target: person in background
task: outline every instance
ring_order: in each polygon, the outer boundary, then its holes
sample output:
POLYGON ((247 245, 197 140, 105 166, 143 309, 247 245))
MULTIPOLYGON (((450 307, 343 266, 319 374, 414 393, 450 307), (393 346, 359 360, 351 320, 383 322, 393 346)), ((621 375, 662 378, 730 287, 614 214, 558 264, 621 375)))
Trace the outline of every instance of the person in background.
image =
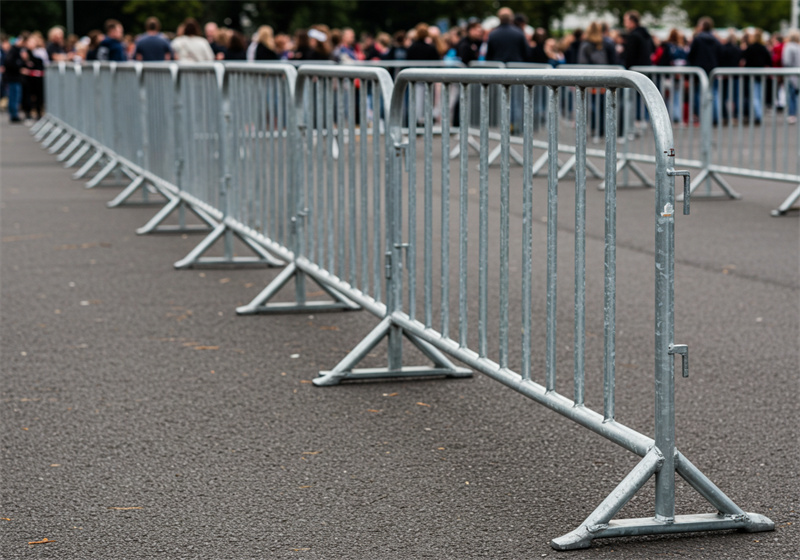
POLYGON ((292 41, 289 35, 285 33, 280 33, 275 36, 275 51, 280 60, 287 60, 291 58, 293 47, 292 41))
MULTIPOLYGON (((783 75, 778 75, 776 83, 777 91, 773 93, 773 80, 767 79, 766 86, 765 97, 768 105, 770 104, 774 96, 776 108, 782 111, 786 105, 785 92, 786 94, 783 75)), ((779 33, 773 33, 770 38, 768 47, 772 58, 772 67, 777 68, 782 67, 782 53, 784 46, 784 37, 779 33)))
POLYGON ((9 41, 7 35, 3 34, 0 37, 0 111, 6 111, 8 107, 8 90, 6 81, 4 77, 6 60, 11 46, 9 41))
POLYGON ((669 33, 667 38, 656 50, 653 56, 653 64, 660 66, 683 66, 687 65, 688 52, 686 48, 686 42, 682 33, 676 28, 672 28, 669 33))
POLYGON ((438 51, 434 45, 427 41, 428 37, 429 27, 426 23, 420 23, 415 27, 416 37, 410 46, 407 51, 407 56, 408 60, 440 60, 441 58, 438 51))
MULTIPOLYGON (((672 27, 666 40, 662 42, 656 50, 653 56, 653 64, 660 66, 685 66, 687 63, 688 52, 687 52, 683 35, 678 29, 672 27)), ((674 80, 668 80, 665 82, 668 88, 674 85, 674 88, 669 88, 666 101, 671 110, 671 114, 673 122, 681 122, 683 115, 683 104, 686 97, 686 91, 681 91, 681 81, 677 78, 674 80)), ((683 82, 684 89, 688 87, 688 82, 683 82)))
POLYGON ((41 59, 45 66, 51 61, 47 52, 43 35, 38 30, 32 33, 27 45, 34 57, 41 59))
POLYGON ((513 25, 514 17, 513 11, 510 8, 504 7, 498 10, 497 15, 501 24, 491 31, 487 43, 487 47, 486 60, 498 61, 506 63, 511 62, 524 62, 527 56, 528 46, 524 33, 517 27, 513 25))
POLYGON ((406 30, 397 30, 392 36, 392 41, 388 51, 381 56, 381 60, 407 60, 407 48, 404 43, 406 34, 406 30))
POLYGON ((171 45, 160 33, 161 27, 160 21, 155 17, 148 17, 145 23, 145 34, 139 38, 135 45, 134 55, 134 59, 139 61, 148 62, 169 60, 173 60, 173 53, 171 45))
POLYGON ((86 56, 87 57, 89 45, 89 37, 84 37, 79 40, 74 49, 74 54, 73 61, 78 64, 83 62, 87 60, 86 56))
MULTIPOLYGON (((709 76, 714 68, 718 67, 722 48, 720 43, 713 33, 714 23, 710 17, 701 17, 697 23, 696 30, 687 58, 688 65, 702 68, 709 76)), ((714 124, 718 122, 718 81, 714 80, 712 87, 712 110, 714 124)), ((694 116, 699 118, 700 102, 700 84, 695 81, 694 106, 694 116)))
POLYGON ((601 24, 596 21, 591 22, 586 31, 583 35, 583 39, 578 51, 577 64, 586 65, 608 65, 612 59, 612 49, 609 49, 604 40, 601 24))
MULTIPOLYGON (((747 35, 747 48, 744 50, 741 65, 747 68, 767 68, 771 67, 772 61, 772 57, 763 40, 763 33, 761 29, 753 29, 747 35)), ((752 117, 756 125, 760 124, 763 116, 763 109, 761 101, 762 93, 762 77, 752 77, 752 85, 749 78, 745 78, 743 88, 745 100, 744 110, 746 116, 750 117, 750 107, 752 107, 752 117)))
POLYGON ((58 26, 54 26, 48 32, 48 42, 46 48, 49 60, 54 61, 68 60, 67 52, 64 47, 64 29, 58 26))
POLYGON ((263 25, 258 28, 256 36, 257 38, 257 44, 254 59, 263 61, 266 60, 278 60, 279 57, 276 51, 276 46, 273 34, 273 28, 267 25, 263 25))
POLYGON ((549 62, 544 49, 544 45, 547 38, 547 32, 542 28, 537 28, 534 32, 526 61, 528 62, 541 64, 549 62))
POLYGON ((384 56, 388 53, 392 45, 392 36, 385 32, 379 32, 376 38, 373 47, 372 58, 366 59, 375 61, 382 60, 384 56))
POLYGON ((74 58, 75 51, 80 40, 79 36, 73 33, 67 36, 65 43, 65 49, 68 59, 74 58))
POLYGON ((294 37, 294 43, 295 47, 291 58, 297 60, 305 60, 310 59, 312 52, 310 45, 310 40, 307 29, 296 29, 294 37))
POLYGON ((362 56, 361 60, 374 60, 379 58, 379 56, 382 51, 381 46, 377 44, 375 37, 371 34, 365 32, 360 34, 360 43, 357 47, 357 51, 362 56))
MULTIPOLYGON (((578 64, 587 65, 608 65, 613 54, 604 40, 601 23, 593 20, 588 26, 578 52, 578 64)), ((588 92, 590 115, 590 125, 593 141, 597 141, 605 134, 605 120, 604 116, 605 98, 604 90, 591 88, 588 92)))
POLYGON ((225 60, 233 60, 242 61, 246 60, 247 42, 243 34, 236 30, 232 30, 231 29, 227 47, 227 52, 225 56, 225 60))
POLYGON ((127 61, 127 56, 122 41, 124 34, 123 26, 118 20, 110 19, 105 22, 106 36, 97 49, 97 59, 101 61, 115 61, 122 62, 127 61))
POLYGON ((559 48, 558 42, 553 38, 547 38, 544 43, 544 52, 547 58, 547 62, 553 67, 555 68, 563 64, 565 60, 564 55, 559 48))
POLYGON ((435 26, 429 26, 428 31, 428 37, 427 42, 435 47, 440 59, 444 57, 449 48, 442 35, 440 28, 434 25, 435 26))
POLYGON ((134 55, 136 46, 134 38, 131 34, 125 34, 122 41, 123 47, 125 51, 127 60, 132 60, 134 55))
POLYGON ((616 47, 616 42, 612 36, 610 27, 607 22, 603 21, 600 24, 603 37, 603 43, 604 47, 607 51, 608 55, 609 64, 614 65, 620 65, 621 63, 616 47))
POLYGON ((583 40, 584 30, 581 28, 576 28, 571 35, 572 39, 569 43, 568 47, 563 50, 566 64, 577 64, 579 50, 583 40))
POLYGON ((651 56, 654 51, 654 43, 650 34, 647 29, 640 25, 640 13, 634 10, 625 13, 623 18, 624 26, 627 32, 624 44, 623 63, 626 69, 636 66, 647 66, 651 64, 651 56))
POLYGON ((215 37, 215 43, 219 48, 218 52, 215 52, 215 60, 225 60, 228 54, 228 48, 232 32, 230 29, 223 27, 224 28, 219 28, 215 37))
POLYGON ((308 31, 309 47, 308 60, 331 60, 331 56, 333 51, 333 46, 331 40, 331 30, 327 25, 321 24, 314 24, 308 31))
POLYGON ((25 48, 25 44, 30 34, 26 31, 22 31, 12 45, 6 57, 4 69, 4 78, 7 82, 8 86, 8 104, 9 122, 12 124, 22 123, 22 119, 19 116, 19 110, 22 99, 22 92, 24 75, 23 70, 29 56, 25 48))
MULTIPOLYGON (((791 29, 787 34, 786 41, 782 50, 781 62, 783 67, 796 69, 800 67, 800 32, 796 29, 791 29)), ((790 76, 787 80, 787 93, 788 111, 787 122, 790 124, 797 124, 798 93, 800 89, 797 76, 790 76)))
POLYGON ((86 55, 86 60, 89 61, 98 60, 97 54, 100 44, 105 38, 104 34, 99 30, 91 30, 87 35, 89 39, 88 47, 86 55))
POLYGON ((476 18, 470 20, 467 25, 466 34, 459 43, 456 48, 456 54, 465 65, 469 65, 469 63, 478 59, 481 46, 483 42, 483 29, 479 20, 476 18))
POLYGON ((333 53, 334 59, 344 63, 355 60, 360 60, 358 53, 356 52, 355 39, 355 31, 351 28, 346 28, 341 31, 340 40, 333 53))
POLYGON ((33 32, 27 39, 24 44, 27 55, 23 69, 24 76, 23 87, 22 107, 26 117, 25 123, 30 126, 33 122, 33 115, 35 110, 36 119, 40 119, 43 115, 44 97, 43 81, 45 60, 41 56, 47 57, 43 36, 38 32, 33 32))
MULTIPOLYGON (((739 77, 734 76, 722 79, 722 117, 725 122, 730 118, 736 118, 739 111, 739 77), (732 115, 728 114, 731 109, 732 115)), ((742 52, 739 39, 734 28, 729 28, 727 38, 721 46, 719 61, 719 67, 726 67, 739 68, 742 57, 742 52)))
POLYGON ((198 22, 193 18, 187 18, 183 23, 183 34, 175 38, 171 44, 174 54, 176 60, 184 62, 202 62, 213 61, 215 58, 214 52, 205 37, 200 36, 200 28, 198 22))
POLYGON ((204 33, 207 41, 212 50, 215 59, 220 59, 224 58, 225 50, 224 46, 218 43, 217 38, 219 31, 220 31, 218 25, 214 22, 207 22, 204 27, 204 33), (222 54, 221 57, 218 55, 222 54))

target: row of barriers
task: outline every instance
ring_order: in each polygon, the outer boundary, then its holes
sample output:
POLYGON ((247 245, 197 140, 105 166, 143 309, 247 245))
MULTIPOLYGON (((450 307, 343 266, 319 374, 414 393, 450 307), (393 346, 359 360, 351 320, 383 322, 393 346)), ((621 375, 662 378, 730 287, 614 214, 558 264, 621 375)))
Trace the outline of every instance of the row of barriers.
MULTIPOLYGON (((759 69, 747 68, 717 68, 709 75, 699 67, 636 66, 630 69, 649 77, 658 87, 671 118, 676 152, 693 156, 675 160, 678 165, 699 170, 691 185, 691 192, 697 196, 739 199, 741 195, 724 179, 725 175, 796 184, 795 190, 772 212, 773 217, 785 215, 800 199, 800 126, 795 126, 800 92, 800 69, 782 68, 759 69), (721 192, 715 193, 712 186, 717 185, 721 192)), ((631 90, 625 90, 617 130, 619 146, 617 153, 620 176, 619 186, 653 186, 653 182, 638 164, 655 162, 640 139, 649 134, 648 116, 641 97, 631 90), (632 172, 641 182, 635 185, 629 180, 632 172)), ((590 112, 590 131, 593 143, 600 144, 604 138, 604 93, 593 90, 587 98, 587 108, 590 112)), ((574 90, 566 89, 561 93, 561 123, 575 127, 575 107, 574 90)), ((549 69, 549 64, 473 61, 470 68, 549 69)), ((362 62, 361 65, 393 69, 418 67, 415 61, 362 62)), ((495 127, 499 122, 499 94, 497 88, 490 88, 490 124, 495 127)), ((558 146, 567 159, 559 167, 562 178, 571 171, 574 163, 570 146, 558 146)), ((540 115, 546 113, 546 88, 534 88, 534 104, 540 115)), ((592 66, 565 64, 559 70, 623 69, 622 66, 592 66)), ((460 62, 427 62, 425 66, 464 67, 460 62)), ((546 139, 534 136, 533 146, 546 149, 546 139)), ((534 165, 534 175, 543 170, 546 159, 542 158, 534 165)), ((589 148, 588 156, 603 158, 603 150, 589 148)), ((511 145, 523 145, 522 137, 512 134, 511 145)), ((521 164, 522 159, 512 146, 511 152, 514 162, 521 164)), ((490 155, 490 164, 496 161, 500 151, 497 147, 490 155)), ((475 122, 477 104, 473 104, 471 125, 475 122)), ((596 177, 600 176, 599 170, 590 165, 590 172, 596 177)), ((469 145, 477 150, 473 130, 469 145)), ((500 140, 495 132, 490 132, 490 139, 500 140)), ((451 155, 457 158, 457 146, 451 155)))
POLYGON ((237 310, 241 314, 365 309, 376 317, 377 325, 344 359, 313 381, 318 387, 359 379, 435 376, 466 377, 475 369, 643 458, 577 530, 551 541, 557 550, 589 547, 594 538, 732 529, 750 532, 772 530, 775 524, 764 516, 743 511, 677 449, 675 431, 674 357, 680 354, 683 376, 689 376, 688 348, 674 339, 674 280, 675 176, 684 177, 684 215, 689 213, 689 172, 676 170, 671 118, 658 87, 643 74, 624 70, 404 69, 393 79, 386 69, 364 66, 292 65, 95 63, 90 66, 61 65, 46 74, 49 114, 32 132, 69 167, 80 165, 76 179, 99 169, 86 186, 94 186, 116 171, 132 181, 109 205, 118 207, 140 191, 147 202, 162 196, 167 203, 138 233, 191 230, 184 214, 195 213, 209 235, 176 266, 256 264, 285 267, 253 301, 237 310), (652 143, 638 142, 642 160, 654 163, 654 439, 616 420, 616 252, 618 127, 638 99, 652 143), (570 337, 558 328, 558 198, 567 172, 575 176, 574 311, 570 337), (587 174, 594 171, 605 180, 603 261, 587 268, 587 174), (675 515, 676 472, 716 509, 716 513, 675 515), (616 513, 654 476, 655 510, 652 518, 614 520, 616 513), (601 317, 587 312, 587 269, 603 276, 604 292, 601 317), (593 96, 602 96, 603 147, 590 148, 593 96), (382 368, 356 368, 384 338, 388 343, 388 364, 382 368), (408 366, 402 354, 407 339, 432 365, 408 366), (547 208, 546 234, 533 230, 535 197, 547 208), (572 367, 566 376, 557 347, 572 338, 572 367), (587 320, 604 323, 601 342, 587 340, 587 320), (513 139, 521 139, 521 169, 511 165, 513 139), (316 283, 330 300, 309 300, 308 282, 316 283), (606 167, 602 172, 590 162, 590 150, 602 152, 606 167), (490 169, 491 138, 497 138, 499 167, 490 169), (276 301, 279 290, 293 283, 293 301, 276 301), (254 252, 251 257, 234 254, 236 237, 254 252), (537 166, 546 170, 545 191, 535 189, 537 166), (223 257, 206 256, 219 239, 225 244, 223 257), (175 211, 179 215, 178 226, 163 223, 175 211), (603 386, 597 399, 587 379, 603 386), (453 125, 455 111, 435 109, 456 107, 460 126, 453 125), (558 159, 569 153, 571 171, 558 159), (603 358, 598 367, 590 358, 597 351, 603 358), (478 151, 477 175, 470 147, 478 151), (499 123, 493 128, 490 117, 494 108, 499 123), (534 261, 534 250, 547 256, 534 261))

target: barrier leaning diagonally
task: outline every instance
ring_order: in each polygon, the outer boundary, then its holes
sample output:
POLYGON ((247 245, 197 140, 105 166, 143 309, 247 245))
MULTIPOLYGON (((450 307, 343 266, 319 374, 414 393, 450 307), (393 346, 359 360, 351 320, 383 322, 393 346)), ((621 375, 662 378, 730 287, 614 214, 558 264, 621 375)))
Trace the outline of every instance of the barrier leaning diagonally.
MULTIPOLYGON (((474 70, 468 71, 407 70, 399 74, 393 91, 389 128, 393 150, 387 219, 391 237, 388 267, 390 277, 387 313, 381 326, 354 350, 347 364, 351 365, 392 328, 464 363, 642 457, 638 465, 578 529, 551 542, 559 550, 588 547, 594 538, 729 529, 756 531, 773 529, 773 523, 763 516, 742 511, 678 451, 675 444, 674 355, 681 355, 684 375, 688 375, 688 348, 674 340, 674 244, 675 210, 674 177, 683 175, 688 193, 688 173, 673 170, 672 124, 654 83, 638 73, 623 71, 550 71, 474 70), (616 249, 616 131, 619 103, 624 87, 637 92, 644 101, 653 131, 655 166, 655 319, 654 326, 655 436, 654 440, 618 422, 615 415, 616 249), (555 158, 550 159, 547 201, 547 261, 544 385, 533 381, 533 188, 531 144, 534 114, 533 87, 550 87, 547 130, 552 154, 559 144, 559 88, 568 87, 575 91, 575 288, 572 399, 557 391, 556 333, 557 247, 558 232, 557 205, 559 184, 555 158), (602 413, 592 411, 586 403, 586 153, 589 91, 605 89, 605 178, 604 347, 602 413), (457 217, 451 217, 450 135, 443 119, 441 137, 434 143, 432 110, 427 103, 420 130, 411 119, 406 138, 403 134, 402 104, 408 88, 412 107, 417 86, 422 85, 427 101, 435 84, 457 85, 463 103, 469 85, 479 83, 481 112, 479 189, 476 232, 472 225, 466 126, 458 131, 461 155, 457 171, 457 217), (521 200, 512 202, 509 157, 510 88, 515 85, 524 86, 524 161, 521 200), (499 183, 489 181, 488 148, 489 88, 495 84, 501 87, 501 169, 499 183), (711 514, 675 515, 675 477, 677 472, 720 512, 711 514), (654 476, 656 492, 653 518, 614 521, 613 516, 654 476), (499 201, 500 220, 490 229, 489 198, 499 201), (510 302, 511 290, 521 290, 522 304, 514 314, 510 302), (434 178, 431 172, 434 153, 443 160, 441 176, 434 178), (478 263, 477 286, 471 286, 470 263, 478 263), (477 298, 477 317, 470 314, 468 302, 477 298), (516 258, 509 253, 512 246, 522 249, 516 258), (494 343, 489 324, 496 324, 494 343), (490 358, 490 349, 496 348, 496 359, 490 358), (517 351, 509 343, 517 340, 517 351)), ((314 380, 319 385, 331 385, 353 377, 347 368, 339 368, 314 380)), ((462 118, 466 118, 467 103, 462 104, 462 118)), ((397 372, 383 371, 385 378, 397 372)))

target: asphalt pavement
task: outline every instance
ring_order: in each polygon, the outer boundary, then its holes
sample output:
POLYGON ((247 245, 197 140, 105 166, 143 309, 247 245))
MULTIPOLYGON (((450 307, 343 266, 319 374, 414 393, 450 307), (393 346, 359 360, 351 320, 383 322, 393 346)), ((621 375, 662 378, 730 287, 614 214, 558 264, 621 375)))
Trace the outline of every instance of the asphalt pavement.
MULTIPOLYGON (((272 558, 613 558, 784 559, 800 557, 798 406, 800 394, 800 219, 797 212, 778 219, 768 215, 794 186, 732 178, 742 201, 693 200, 691 217, 677 216, 676 338, 692 347, 692 375, 676 379, 678 447, 744 510, 763 514, 775 521, 775 532, 750 534, 730 532, 595 541, 591 549, 558 554, 548 541, 577 527, 634 466, 638 458, 487 378, 367 383, 317 389, 310 383, 318 371, 332 367, 377 323, 367 312, 238 317, 233 310, 253 298, 279 270, 173 270, 172 263, 188 253, 200 237, 134 234, 157 210, 153 207, 105 208, 119 188, 105 184, 89 191, 31 138, 26 127, 3 124, 0 130, 0 328, 2 423, 0 556, 7 559, 272 558)), ((625 215, 652 215, 652 191, 620 191, 620 261, 652 262, 652 225, 625 229, 625 215)), ((652 436, 652 408, 651 342, 626 357, 642 386, 620 397, 619 411, 652 436)), ((652 315, 652 278, 627 282, 620 322, 637 309, 652 315)), ((714 510, 679 480, 677 513, 706 513, 714 510)), ((652 516, 653 482, 620 512, 620 517, 652 516)), ((601 221, 589 225, 589 239, 603 239, 601 221)), ((642 327, 642 339, 652 341, 652 330, 642 327)), ((381 346, 371 358, 379 363, 385 354, 381 346)), ((568 298, 572 285, 565 283, 560 295, 568 298)), ((590 188, 590 204, 603 196, 590 188)), ((563 232, 571 228, 566 211, 563 232)))

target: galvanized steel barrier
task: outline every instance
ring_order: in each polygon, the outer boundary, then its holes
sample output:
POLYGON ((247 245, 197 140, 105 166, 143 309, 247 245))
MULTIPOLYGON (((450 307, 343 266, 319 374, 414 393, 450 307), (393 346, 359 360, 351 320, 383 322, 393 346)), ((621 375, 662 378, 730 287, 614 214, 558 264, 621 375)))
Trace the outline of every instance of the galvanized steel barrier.
MULTIPOLYGON (((757 69, 753 68, 717 68, 711 72, 710 80, 715 93, 713 111, 716 122, 716 130, 713 136, 714 147, 708 172, 721 185, 725 185, 722 174, 732 175, 774 181, 794 183, 797 187, 771 214, 777 216, 786 214, 800 198, 800 128, 797 124, 798 81, 800 69, 794 68, 757 69), (779 93, 782 80, 786 88, 786 111, 779 111, 779 93), (794 123, 786 115, 792 105, 795 109, 794 123)), ((709 137, 711 137, 711 123, 709 118, 709 137)))
POLYGON ((292 206, 287 214, 292 234, 290 264, 250 303, 237 309, 240 314, 337 310, 364 308, 379 316, 384 314, 383 256, 386 237, 382 221, 388 164, 387 136, 381 131, 380 116, 382 109, 387 111, 393 83, 386 69, 321 65, 304 65, 299 68, 290 114, 295 142, 288 162, 292 171, 291 194, 292 206), (331 297, 332 301, 308 301, 306 295, 306 278, 313 280, 331 297), (269 301, 293 278, 295 282, 295 296, 292 302, 269 301), (372 96, 372 109, 368 111, 368 98, 372 96))
MULTIPOLYGON (((688 348, 674 341, 674 237, 675 215, 674 176, 684 176, 688 191, 688 173, 672 169, 674 155, 670 118, 655 86, 641 74, 622 71, 590 71, 534 72, 501 70, 435 71, 420 69, 400 72, 393 91, 389 129, 394 150, 387 218, 391 237, 387 268, 390 279, 386 316, 381 324, 334 371, 322 373, 316 385, 332 385, 353 377, 351 368, 384 336, 399 347, 401 334, 430 347, 460 361, 641 456, 642 460, 578 529, 551 542, 559 550, 588 547, 594 538, 737 528, 752 531, 772 529, 773 523, 761 515, 743 512, 677 450, 675 444, 674 355, 681 354, 684 375, 688 375, 688 348), (647 106, 654 135, 653 157, 656 165, 654 226, 655 234, 655 436, 654 440, 617 422, 615 412, 616 168, 618 100, 624 87, 636 90, 647 106), (533 186, 531 145, 534 113, 533 87, 550 87, 547 128, 550 152, 556 153, 559 140, 559 87, 574 88, 576 97, 575 166, 576 195, 574 357, 572 399, 557 392, 556 331, 558 173, 555 158, 550 159, 547 201, 547 267, 543 385, 534 381, 533 324, 533 186), (606 160, 604 350, 602 414, 591 410, 586 403, 585 339, 586 199, 587 94, 594 88, 605 88, 606 160), (457 132, 462 154, 457 171, 457 218, 451 218, 450 134, 447 115, 442 115, 442 134, 434 141, 432 107, 426 104, 421 131, 412 118, 404 136, 402 109, 408 88, 411 108, 420 83, 428 100, 435 85, 458 84, 463 118, 467 119, 467 91, 470 84, 479 84, 481 113, 478 212, 470 214, 469 171, 467 148, 469 130, 463 127, 457 132), (510 87, 524 85, 524 158, 521 200, 522 216, 512 224, 510 165, 510 87), (488 170, 489 88, 501 85, 501 184, 490 183, 488 170), (675 516, 675 476, 676 472, 718 509, 719 513, 675 516), (655 514, 652 518, 614 521, 615 514, 654 475, 656 480, 655 514), (490 195, 500 206, 500 222, 490 229, 490 195), (512 320, 511 289, 522 291, 517 320, 512 320), (476 288, 469 281, 470 262, 477 262, 479 273, 476 288), (512 239, 522 239, 519 259, 511 256, 512 239), (433 157, 441 158, 441 177, 433 177, 433 157), (469 327, 476 324, 468 303, 477 300, 477 333, 469 327), (458 265, 451 268, 451 249, 456 252, 458 265), (477 232, 469 227, 476 217, 479 222, 477 232), (510 340, 520 344, 516 352, 510 345, 510 340), (519 277, 511 276, 511 261, 519 277)), ((433 367, 417 374, 459 373, 435 355, 433 367)), ((394 365, 381 373, 388 378, 404 372, 398 351, 394 365)), ((440 88, 446 99, 450 88, 440 88)))
POLYGON ((212 233, 176 267, 213 263, 290 264, 242 313, 364 308, 380 318, 379 324, 333 370, 320 373, 315 385, 334 385, 346 379, 472 375, 450 359, 458 360, 643 458, 577 530, 551 541, 556 550, 588 547, 594 538, 731 529, 763 531, 775 528, 769 518, 742 510, 676 449, 673 357, 681 355, 683 376, 688 376, 688 348, 674 340, 674 280, 675 176, 684 177, 684 213, 689 213, 689 172, 676 171, 672 125, 658 88, 640 73, 616 70, 403 70, 394 87, 386 70, 378 68, 303 65, 298 72, 288 65, 99 65, 48 72, 48 101, 61 92, 47 121, 36 127, 37 138, 52 142, 79 138, 97 151, 86 164, 108 160, 100 175, 113 164, 134 177, 127 194, 146 184, 158 190, 169 202, 144 230, 154 231, 167 214, 186 205, 212 228, 212 233), (652 151, 639 150, 637 156, 654 163, 655 301, 654 337, 655 425, 653 439, 622 424, 616 419, 616 203, 618 160, 617 127, 626 90, 641 100, 652 138, 652 151), (602 399, 595 412, 587 404, 586 198, 591 112, 588 96, 602 89, 605 161, 603 338, 602 399), (563 174, 555 153, 571 152, 575 192, 573 363, 570 384, 557 375, 558 193, 563 174), (547 89, 546 147, 547 182, 546 269, 541 291, 534 292, 534 141, 537 112, 535 88, 547 89), (476 87, 479 106, 477 208, 472 193, 468 145, 472 127, 451 127, 449 110, 436 115, 433 100, 438 89, 442 107, 449 107, 451 94, 459 95, 460 123, 469 122, 469 90, 476 87), (83 76, 100 97, 126 96, 130 111, 90 116, 91 104, 68 105, 66 90, 80 88, 83 76), (715 514, 675 515, 676 472, 718 510, 715 514), (616 513, 655 475, 655 510, 652 518, 613 520, 616 513), (511 169, 511 87, 522 88, 521 168, 511 169), (377 370, 355 368, 384 337, 388 339, 388 366, 377 370), (562 125, 562 92, 574 96, 574 143, 562 125), (404 366, 404 337, 432 361, 432 366, 404 366), (307 302, 304 285, 309 277, 333 298, 327 302, 307 302), (499 181, 490 181, 490 133, 499 138, 499 181), (490 132, 490 88, 499 88, 499 129, 490 132), (269 301, 294 277, 296 300, 286 303, 269 301), (235 235, 256 253, 256 258, 235 258, 231 246, 235 235), (201 254, 225 235, 226 257, 209 259, 201 254), (459 146, 457 169, 451 162, 452 143, 459 146), (499 220, 490 211, 490 200, 499 202, 499 220), (477 263, 477 284, 468 278, 477 263), (422 96, 422 114, 416 112, 418 96, 422 96), (381 114, 388 115, 388 125, 380 126, 381 114), (522 188, 512 195, 512 183, 522 188))

